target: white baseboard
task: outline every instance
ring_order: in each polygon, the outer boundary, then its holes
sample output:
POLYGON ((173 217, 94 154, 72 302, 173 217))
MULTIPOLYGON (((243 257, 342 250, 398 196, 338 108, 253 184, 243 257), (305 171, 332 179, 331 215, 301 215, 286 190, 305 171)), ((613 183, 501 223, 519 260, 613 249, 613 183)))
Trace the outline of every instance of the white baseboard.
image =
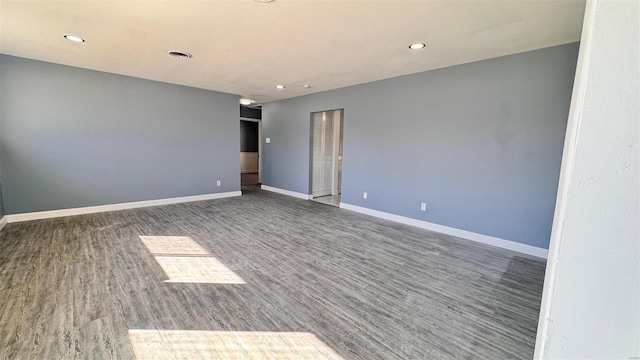
POLYGON ((384 219, 425 229, 485 244, 507 249, 545 259, 549 250, 512 241, 459 229, 397 215, 362 207, 340 202, 340 208, 384 219))
POLYGON ((6 215, 0 221, 4 220, 9 223, 34 220, 60 217, 86 214, 113 211, 129 209, 164 205, 188 202, 216 199, 238 196, 242 195, 241 191, 228 192, 190 196, 152 200, 133 202, 95 206, 55 210, 29 213, 6 215))
POLYGON ((261 185, 261 189, 286 195, 302 199, 309 200, 313 197, 309 194, 305 194, 291 191, 283 189, 273 187, 264 185, 261 185))
MULTIPOLYGON (((481 243, 499 247, 546 259, 548 250, 499 238, 458 229, 424 221, 362 207, 340 202, 340 208, 392 221, 454 236, 481 243)), ((113 211, 197 201, 216 199, 238 196, 242 195, 241 191, 228 192, 162 199, 115 204, 56 210, 38 212, 6 215, 0 218, 0 231, 8 223, 51 218, 77 215, 113 211)), ((260 185, 263 190, 274 192, 307 200, 312 199, 311 195, 305 194, 268 186, 260 185)))

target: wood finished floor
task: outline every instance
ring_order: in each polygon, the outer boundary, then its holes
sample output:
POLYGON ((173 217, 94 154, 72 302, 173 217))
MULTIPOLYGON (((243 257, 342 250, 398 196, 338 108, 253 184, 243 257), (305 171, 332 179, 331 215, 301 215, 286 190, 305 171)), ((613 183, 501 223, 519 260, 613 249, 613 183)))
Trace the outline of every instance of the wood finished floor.
MULTIPOLYGON (((134 359, 130 330, 137 336, 157 336, 144 331, 202 330, 200 338, 210 342, 230 334, 251 334, 293 332, 313 335, 343 359, 507 359, 532 358, 545 266, 544 261, 504 250, 323 205, 263 191, 250 191, 241 197, 10 224, 0 231, 0 356, 7 359, 134 359), (245 284, 222 284, 165 282, 169 277, 139 236, 180 236, 189 238, 243 280, 245 284)), ((165 353, 166 358, 181 358, 179 353, 165 353)), ((278 345, 287 342, 276 337, 278 345)), ((184 358, 199 358, 195 353, 184 358)))

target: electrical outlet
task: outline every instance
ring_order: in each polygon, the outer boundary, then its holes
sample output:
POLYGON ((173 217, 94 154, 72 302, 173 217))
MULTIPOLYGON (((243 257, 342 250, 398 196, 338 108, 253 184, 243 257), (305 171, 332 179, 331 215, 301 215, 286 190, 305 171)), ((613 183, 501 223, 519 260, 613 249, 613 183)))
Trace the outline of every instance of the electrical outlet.
POLYGON ((219 180, 217 180, 216 184, 218 187, 221 186, 221 181, 219 180))
POLYGON ((363 199, 367 199, 368 197, 368 196, 367 192, 364 192, 363 195, 363 199))
POLYGON ((420 210, 422 211, 426 211, 426 203, 422 202, 424 203, 421 203, 421 205, 420 210))

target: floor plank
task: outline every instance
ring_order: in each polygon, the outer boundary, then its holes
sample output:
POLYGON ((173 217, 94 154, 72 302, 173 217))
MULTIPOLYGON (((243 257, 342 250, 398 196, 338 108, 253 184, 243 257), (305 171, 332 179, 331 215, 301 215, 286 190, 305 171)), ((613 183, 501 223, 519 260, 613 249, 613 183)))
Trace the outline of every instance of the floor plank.
POLYGON ((134 350, 159 346, 174 359, 193 351, 194 357, 251 357, 250 346, 256 358, 296 358, 317 339, 319 346, 308 354, 326 354, 329 349, 343 359, 523 359, 532 357, 545 267, 544 261, 512 252, 319 204, 257 190, 247 192, 241 197, 8 224, 0 233, 0 352, 6 359, 134 358, 134 350), (139 237, 187 237, 205 251, 198 253, 168 254, 189 257, 190 261, 175 261, 183 276, 194 269, 184 264, 211 263, 213 257, 245 282, 237 284, 172 282, 156 257, 139 237), (227 348, 205 341, 231 339, 227 348), (131 345, 136 338, 151 339, 146 343, 131 345), (294 345, 297 338, 304 339, 303 345, 294 345), (291 349, 282 349, 283 344, 291 344, 291 349))

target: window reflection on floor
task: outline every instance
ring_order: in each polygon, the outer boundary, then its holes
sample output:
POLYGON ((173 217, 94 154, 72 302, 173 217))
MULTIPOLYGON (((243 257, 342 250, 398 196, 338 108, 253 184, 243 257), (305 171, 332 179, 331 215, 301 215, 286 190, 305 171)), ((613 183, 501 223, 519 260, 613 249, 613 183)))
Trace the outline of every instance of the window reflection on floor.
POLYGON ((137 360, 150 359, 247 359, 293 360, 314 360, 325 359, 334 360, 343 359, 336 352, 321 341, 314 334, 301 332, 259 332, 225 331, 169 330, 141 330, 131 329, 128 333, 137 360))
POLYGON ((209 255, 210 253, 191 238, 186 236, 138 236, 153 255, 209 255))
POLYGON ((139 236, 142 241, 149 250, 164 271, 168 278, 165 282, 188 283, 231 284, 245 284, 244 280, 228 268, 205 249, 189 237, 181 236, 139 236))

